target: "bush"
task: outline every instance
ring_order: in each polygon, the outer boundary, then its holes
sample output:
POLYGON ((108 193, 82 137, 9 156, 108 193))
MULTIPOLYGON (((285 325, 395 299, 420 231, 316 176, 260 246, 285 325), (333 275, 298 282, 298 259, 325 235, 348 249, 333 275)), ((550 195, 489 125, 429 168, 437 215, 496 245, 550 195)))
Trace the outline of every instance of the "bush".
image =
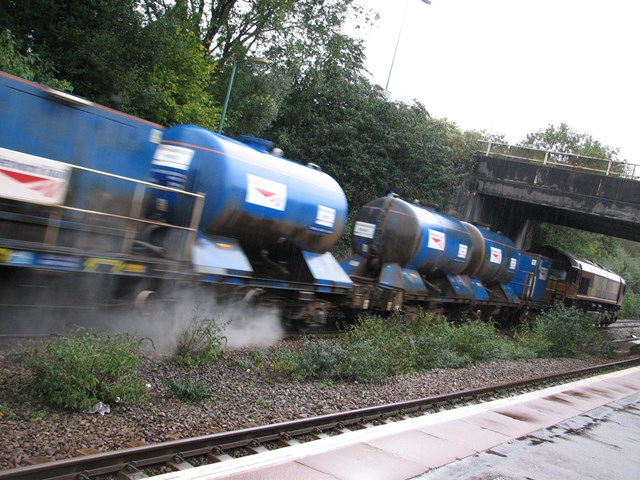
POLYGON ((496 358, 511 358, 516 355, 531 354, 526 348, 515 349, 505 340, 499 337, 492 325, 476 322, 468 322, 458 326, 447 322, 445 318, 423 313, 409 320, 400 315, 384 318, 376 316, 363 317, 336 341, 305 342, 299 350, 292 350, 279 354, 274 364, 277 370, 291 375, 298 380, 326 380, 330 379, 356 381, 365 383, 380 382, 391 376, 434 368, 458 368, 474 362, 486 361, 496 358))
POLYGON ((275 369, 292 376, 297 380, 346 380, 366 383, 383 381, 390 376, 437 368, 459 368, 470 364, 498 359, 527 359, 542 356, 552 357, 575 356, 586 353, 596 355, 609 355, 613 351, 611 345, 599 335, 595 328, 591 317, 576 310, 555 306, 552 310, 538 317, 531 328, 523 327, 516 336, 516 342, 511 342, 501 337, 492 324, 475 321, 467 321, 458 325, 448 322, 445 318, 428 313, 422 313, 410 319, 397 315, 387 318, 373 316, 363 317, 336 341, 305 341, 301 348, 279 353, 274 362, 275 369))
POLYGON ((296 350, 287 350, 276 353, 274 359, 274 369, 291 376, 298 381, 303 381, 315 379, 321 379, 340 378, 344 363, 348 362, 347 353, 338 343, 324 340, 313 341, 305 340, 301 348, 296 350))
POLYGON ((343 378, 363 382, 382 381, 388 376, 412 372, 415 365, 414 350, 410 344, 407 325, 402 315, 395 315, 388 318, 376 316, 361 317, 356 325, 352 326, 340 342, 342 347, 347 353, 347 361, 343 362, 341 374, 343 378))
POLYGON ((196 314, 194 318, 182 335, 178 344, 175 360, 178 363, 186 366, 192 368, 210 364, 220 357, 227 340, 222 334, 224 327, 218 324, 216 319, 204 318, 206 319, 198 319, 196 314))
POLYGON ((168 384, 171 390, 182 400, 188 402, 200 401, 208 397, 209 386, 201 382, 196 382, 192 380, 183 381, 179 380, 171 380, 168 384))
POLYGON ((618 318, 628 319, 632 318, 636 318, 640 317, 640 296, 631 290, 629 289, 626 290, 621 310, 618 315, 618 318))
POLYGON ((557 302, 552 308, 536 317, 531 327, 524 327, 516 338, 519 344, 534 350, 542 357, 576 357, 587 355, 606 357, 612 357, 614 352, 613 346, 609 341, 602 337, 594 325, 594 320, 592 316, 573 307, 567 307, 557 302))
POLYGON ((27 364, 31 371, 31 377, 26 386, 28 392, 35 396, 42 396, 52 403, 65 408, 77 410, 87 409, 99 401, 111 401, 119 398, 126 403, 137 403, 144 398, 145 390, 144 383, 136 374, 142 359, 140 345, 140 341, 125 335, 89 334, 74 333, 69 335, 52 339, 47 342, 42 353, 35 353, 28 358, 27 364))

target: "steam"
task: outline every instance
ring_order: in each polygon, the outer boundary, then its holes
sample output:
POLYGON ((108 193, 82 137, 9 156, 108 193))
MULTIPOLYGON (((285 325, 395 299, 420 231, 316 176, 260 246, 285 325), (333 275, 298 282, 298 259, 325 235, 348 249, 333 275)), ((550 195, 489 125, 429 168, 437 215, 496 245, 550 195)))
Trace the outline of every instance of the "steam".
POLYGON ((214 295, 207 289, 181 291, 176 295, 180 301, 162 301, 158 304, 152 305, 151 312, 145 315, 135 315, 134 324, 138 335, 143 335, 152 339, 156 350, 170 353, 175 351, 185 332, 203 322, 214 322, 218 327, 217 334, 224 338, 223 344, 226 348, 265 347, 273 345, 283 337, 284 332, 279 309, 272 307, 263 307, 247 303, 236 299, 224 300, 214 295))
POLYGON ((280 312, 277 308, 256 306, 241 302, 223 302, 213 298, 206 301, 195 299, 191 301, 182 300, 180 304, 175 306, 176 313, 173 317, 172 334, 164 343, 169 346, 172 339, 179 340, 184 332, 195 322, 213 320, 220 328, 220 335, 226 337, 226 348, 263 347, 273 345, 283 337, 284 331, 280 317, 280 312))
MULTIPOLYGON (((212 295, 211 291, 203 289, 199 291, 189 290, 174 293, 178 301, 160 298, 154 301, 144 313, 138 312, 132 302, 114 309, 101 307, 97 304, 70 306, 71 301, 62 307, 52 308, 53 301, 49 302, 40 297, 40 304, 23 302, 15 308, 3 307, 0 313, 0 334, 27 335, 64 334, 75 331, 98 333, 127 334, 139 339, 146 338, 150 349, 165 354, 174 353, 183 335, 197 321, 215 321, 219 328, 219 334, 227 340, 222 344, 227 348, 266 347, 274 344, 283 337, 284 331, 278 308, 261 307, 240 301, 225 301, 212 295)), ((71 296, 74 289, 64 288, 71 296)))

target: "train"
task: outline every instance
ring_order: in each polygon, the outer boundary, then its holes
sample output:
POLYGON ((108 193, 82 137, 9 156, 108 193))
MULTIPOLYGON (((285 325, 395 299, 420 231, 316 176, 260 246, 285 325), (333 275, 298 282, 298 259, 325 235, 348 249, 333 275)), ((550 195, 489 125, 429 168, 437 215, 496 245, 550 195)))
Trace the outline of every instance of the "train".
POLYGON ((251 306, 267 306, 277 309, 286 328, 307 330, 327 327, 337 318, 367 312, 381 313, 427 310, 474 318, 522 318, 557 301, 597 313, 601 325, 613 323, 624 297, 625 279, 601 266, 550 247, 524 252, 505 236, 391 194, 372 200, 357 211, 351 234, 352 255, 340 263, 331 252, 346 230, 348 218, 348 201, 341 186, 317 165, 289 160, 270 141, 246 136, 235 140, 194 125, 161 126, 94 103, 86 99, 0 72, 0 305, 5 313, 0 330, 16 329, 13 315, 36 312, 30 326, 46 324, 44 318, 70 309, 131 310, 145 316, 198 291, 193 302, 214 298, 251 306))

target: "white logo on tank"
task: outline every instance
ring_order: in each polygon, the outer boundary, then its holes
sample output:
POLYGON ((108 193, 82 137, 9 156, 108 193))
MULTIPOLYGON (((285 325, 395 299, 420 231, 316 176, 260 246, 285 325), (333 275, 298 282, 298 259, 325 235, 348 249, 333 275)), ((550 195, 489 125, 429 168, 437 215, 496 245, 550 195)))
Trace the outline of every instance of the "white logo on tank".
POLYGON ((287 197, 287 185, 250 174, 247 174, 247 191, 245 200, 246 202, 277 210, 284 211, 286 207, 287 197))

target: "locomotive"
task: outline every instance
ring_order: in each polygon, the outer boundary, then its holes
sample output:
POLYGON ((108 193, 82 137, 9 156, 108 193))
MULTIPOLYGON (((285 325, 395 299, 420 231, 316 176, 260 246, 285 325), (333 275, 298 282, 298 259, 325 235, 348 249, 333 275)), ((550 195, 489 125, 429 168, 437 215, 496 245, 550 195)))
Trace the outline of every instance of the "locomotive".
POLYGON ((302 329, 322 327, 332 321, 332 313, 385 312, 426 309, 479 318, 524 315, 558 300, 601 314, 603 324, 614 322, 624 294, 624 279, 593 263, 548 248, 525 253, 505 236, 391 195, 372 200, 358 211, 352 235, 352 256, 340 264, 330 251, 345 231, 348 201, 338 183, 314 164, 304 165, 285 158, 269 141, 248 137, 234 140, 191 124, 165 128, 70 95, 0 72, 0 253, 0 304, 4 313, 0 329, 15 332, 10 312, 35 311, 31 328, 42 324, 41 306, 47 308, 47 317, 60 309, 135 309, 143 314, 159 302, 173 302, 187 292, 200 291, 194 303, 214 297, 244 304, 276 306, 287 326, 302 329))

